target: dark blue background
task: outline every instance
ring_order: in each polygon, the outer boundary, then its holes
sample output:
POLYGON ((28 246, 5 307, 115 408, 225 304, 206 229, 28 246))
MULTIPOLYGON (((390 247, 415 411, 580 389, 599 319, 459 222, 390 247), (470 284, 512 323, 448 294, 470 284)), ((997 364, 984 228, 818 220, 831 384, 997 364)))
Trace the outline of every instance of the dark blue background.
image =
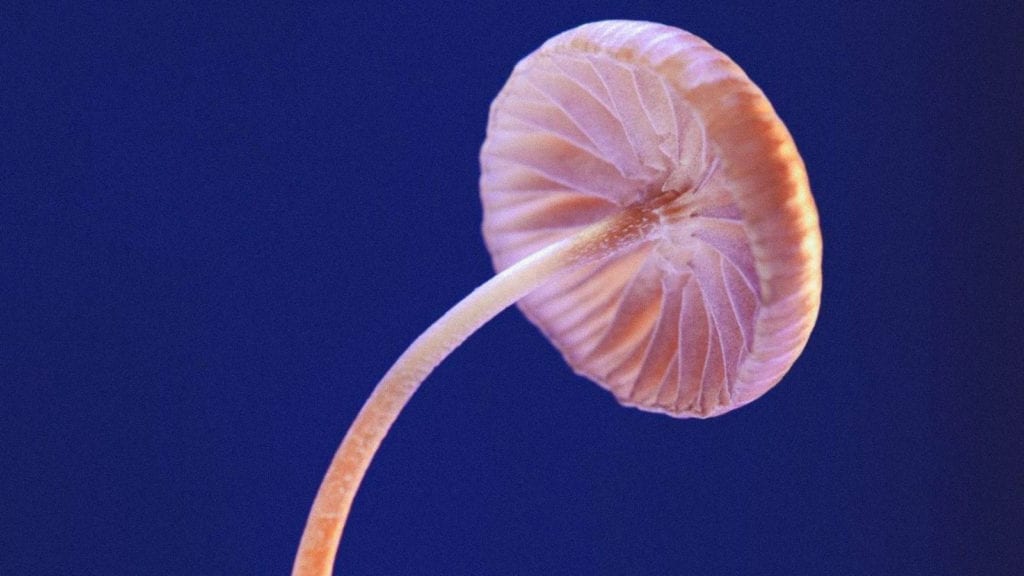
POLYGON ((1014 2, 920 3, 794 3, 785 8, 714 2, 568 2, 539 8, 515 2, 453 8, 406 3, 321 3, 301 7, 245 2, 229 6, 71 3, 0 7, 0 574, 266 574, 287 572, 321 474, 348 424, 379 377, 417 333, 492 272, 479 234, 478 157, 489 104, 516 62, 557 31, 611 17, 657 20, 693 31, 733 57, 768 94, 804 154, 820 211, 826 248, 822 316, 804 354, 780 386, 749 407, 711 421, 683 421, 619 408, 608 394, 575 376, 518 311, 506 312, 475 336, 430 378, 388 437, 356 502, 338 563, 351 574, 1021 574, 1024 525, 1022 279, 1022 17, 1014 2))

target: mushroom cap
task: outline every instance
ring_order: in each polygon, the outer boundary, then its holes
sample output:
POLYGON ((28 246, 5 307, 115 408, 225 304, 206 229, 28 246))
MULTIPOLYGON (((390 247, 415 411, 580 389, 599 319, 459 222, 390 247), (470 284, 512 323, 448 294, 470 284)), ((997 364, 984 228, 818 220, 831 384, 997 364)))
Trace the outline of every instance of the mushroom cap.
POLYGON ((523 313, 550 339, 575 371, 609 390, 624 405, 680 417, 711 417, 756 400, 782 378, 806 345, 820 305, 822 244, 817 214, 803 163, 791 136, 759 88, 728 58, 692 33, 649 22, 607 21, 583 25, 554 37, 520 62, 492 104, 482 156, 483 235, 497 271, 626 207, 668 192, 678 193, 646 240, 613 256, 566 272, 518 302, 523 313))

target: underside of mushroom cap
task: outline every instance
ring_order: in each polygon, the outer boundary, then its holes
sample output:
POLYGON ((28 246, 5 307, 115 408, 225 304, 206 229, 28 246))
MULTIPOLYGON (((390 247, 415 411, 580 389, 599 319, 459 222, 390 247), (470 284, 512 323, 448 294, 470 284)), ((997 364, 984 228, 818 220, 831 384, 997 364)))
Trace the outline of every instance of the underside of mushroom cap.
POLYGON ((572 368, 612 392, 622 404, 681 417, 710 417, 756 400, 781 379, 803 349, 817 317, 821 287, 821 235, 804 165, 788 132, 765 97, 736 64, 702 40, 679 29, 647 22, 607 21, 585 25, 556 36, 519 63, 491 107, 487 138, 481 152, 484 237, 498 271, 626 207, 668 195, 672 200, 658 209, 659 224, 644 242, 604 260, 570 271, 519 301, 521 310, 558 348, 572 368))

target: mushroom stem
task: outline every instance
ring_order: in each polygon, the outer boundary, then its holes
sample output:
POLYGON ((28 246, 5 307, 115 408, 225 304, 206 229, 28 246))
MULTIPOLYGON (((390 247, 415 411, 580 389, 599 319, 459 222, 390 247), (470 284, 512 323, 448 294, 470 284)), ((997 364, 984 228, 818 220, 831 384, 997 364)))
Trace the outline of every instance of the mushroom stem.
POLYGON ((411 344, 380 381, 352 424, 334 457, 318 491, 306 524, 292 572, 296 576, 327 575, 331 573, 340 539, 355 494, 376 451, 402 409, 430 372, 460 344, 486 322, 530 292, 556 276, 588 263, 603 259, 645 240, 658 220, 659 201, 631 206, 589 226, 574 235, 529 256, 481 285, 442 316, 411 344))

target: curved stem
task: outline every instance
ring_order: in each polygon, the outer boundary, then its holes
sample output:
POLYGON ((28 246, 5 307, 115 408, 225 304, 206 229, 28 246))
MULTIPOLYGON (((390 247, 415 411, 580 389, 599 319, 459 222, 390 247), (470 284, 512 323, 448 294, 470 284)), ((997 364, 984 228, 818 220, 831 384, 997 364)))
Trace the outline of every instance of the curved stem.
POLYGON ((476 289, 433 324, 403 353, 378 384, 352 424, 334 457, 320 487, 310 513, 293 567, 293 576, 327 575, 331 573, 340 538, 356 492, 375 453, 402 409, 430 372, 461 343, 480 327, 503 310, 553 277, 587 263, 602 259, 643 241, 650 232, 658 218, 650 205, 636 205, 585 228, 573 236, 537 252, 502 272, 476 289))

